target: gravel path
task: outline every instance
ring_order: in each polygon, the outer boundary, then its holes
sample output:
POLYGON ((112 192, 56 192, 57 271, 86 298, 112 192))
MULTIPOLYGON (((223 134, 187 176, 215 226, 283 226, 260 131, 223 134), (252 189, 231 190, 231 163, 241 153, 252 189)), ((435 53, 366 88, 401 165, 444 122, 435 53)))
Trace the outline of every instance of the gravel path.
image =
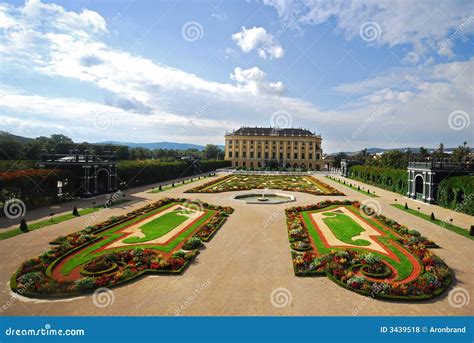
POLYGON ((135 201, 15 237, 0 242, 0 310, 2 315, 188 315, 349 315, 472 315, 474 300, 464 306, 456 307, 449 304, 460 298, 444 295, 432 301, 421 303, 397 303, 371 299, 344 289, 324 277, 316 278, 297 278, 293 273, 283 208, 314 203, 326 199, 370 200, 379 206, 384 215, 419 231, 439 244, 442 248, 434 250, 454 271, 457 279, 454 287, 458 294, 474 295, 474 278, 472 274, 472 262, 474 258, 473 241, 390 206, 395 197, 400 202, 407 201, 412 208, 421 207, 423 212, 434 211, 438 218, 453 215, 455 224, 465 227, 474 222, 473 217, 458 214, 438 207, 420 204, 396 194, 371 187, 381 197, 371 198, 318 175, 322 181, 344 192, 346 196, 319 196, 290 192, 296 195, 296 202, 279 205, 251 205, 231 198, 233 192, 213 194, 183 194, 185 190, 211 180, 207 179, 160 193, 149 194, 144 187, 131 192, 135 201), (7 284, 10 277, 23 260, 41 253, 48 248, 48 242, 59 236, 79 230, 86 221, 100 222, 111 216, 129 212, 144 205, 147 201, 159 199, 166 196, 199 199, 214 204, 234 206, 235 211, 211 242, 207 243, 196 260, 184 274, 179 276, 148 276, 125 286, 113 289, 113 301, 109 306, 101 307, 94 305, 93 296, 57 301, 47 301, 20 299, 12 294, 7 284))

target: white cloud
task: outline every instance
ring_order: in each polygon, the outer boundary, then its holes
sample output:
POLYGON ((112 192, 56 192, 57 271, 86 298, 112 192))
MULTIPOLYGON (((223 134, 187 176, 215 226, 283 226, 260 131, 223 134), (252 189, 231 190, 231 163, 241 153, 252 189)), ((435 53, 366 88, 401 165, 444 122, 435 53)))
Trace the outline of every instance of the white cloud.
POLYGON ((248 53, 252 51, 252 50, 256 50, 261 58, 265 59, 282 58, 284 54, 284 51, 282 47, 276 40, 273 35, 269 34, 263 27, 253 27, 248 29, 244 26, 241 31, 236 33, 232 35, 232 38, 244 53, 248 53))
POLYGON ((331 19, 335 20, 338 29, 349 39, 358 38, 360 28, 364 23, 371 22, 377 23, 381 30, 379 39, 370 42, 372 44, 393 46, 407 44, 412 45, 416 54, 423 55, 429 51, 436 51, 443 55, 447 55, 449 46, 443 44, 443 49, 438 49, 441 42, 454 34, 457 39, 474 32, 474 17, 468 15, 474 11, 474 2, 462 0, 434 2, 430 0, 410 1, 376 0, 354 1, 323 0, 286 1, 280 0, 264 0, 263 3, 273 6, 282 18, 286 18, 293 12, 297 10, 301 13, 300 25, 316 25, 321 24, 331 19))
POLYGON ((281 94, 284 92, 285 88, 282 82, 278 82, 272 83, 267 81, 267 75, 257 67, 250 68, 244 70, 238 67, 237 67, 231 75, 231 79, 236 81, 239 88, 249 90, 252 94, 256 95, 261 94, 281 94))
MULTIPOLYGON (((353 150, 369 146, 398 146, 407 144, 433 146, 442 141, 448 146, 469 138, 460 136, 464 131, 447 130, 447 118, 453 110, 462 110, 472 114, 472 60, 433 65, 419 69, 410 65, 400 68, 396 68, 359 82, 341 84, 334 89, 338 92, 354 96, 353 102, 337 109, 322 110, 309 102, 286 95, 284 83, 272 79, 259 68, 235 68, 228 82, 213 82, 187 72, 156 63, 151 60, 113 48, 104 43, 101 35, 107 35, 105 21, 95 12, 69 13, 57 5, 28 2, 29 14, 23 13, 24 9, 6 5, 0 6, 0 25, 21 25, 25 30, 17 38, 0 36, 2 67, 5 71, 12 66, 37 80, 43 77, 80 81, 84 91, 90 85, 94 93, 93 99, 39 95, 4 87, 1 89, 0 128, 18 134, 33 136, 63 132, 78 140, 113 140, 152 141, 165 140, 202 143, 222 143, 224 130, 244 125, 270 126, 272 112, 283 111, 290 113, 294 126, 303 126, 323 134, 325 151, 353 150), (350 135, 382 104, 386 102, 388 107, 355 142, 350 135), (111 114, 114 119, 114 128, 106 132, 95 130, 92 123, 95 115, 111 114), (96 87, 109 94, 101 102, 96 87)), ((259 49, 260 45, 255 48, 250 42, 247 49, 259 49)))

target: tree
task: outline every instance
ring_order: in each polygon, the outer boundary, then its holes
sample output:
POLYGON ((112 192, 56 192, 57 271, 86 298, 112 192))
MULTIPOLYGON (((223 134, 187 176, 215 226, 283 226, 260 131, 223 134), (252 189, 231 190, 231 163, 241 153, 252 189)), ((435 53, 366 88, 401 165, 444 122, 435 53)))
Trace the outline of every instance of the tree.
POLYGON ((462 146, 458 146, 458 148, 454 149, 451 158, 453 163, 460 163, 464 162, 468 159, 470 152, 470 148, 471 147, 467 146, 467 142, 465 141, 462 146))
POLYGON ((15 160, 21 158, 22 144, 14 141, 2 141, 4 142, 0 142, 0 159, 5 160, 15 160))
POLYGON ((445 155, 444 150, 444 144, 442 143, 440 143, 438 149, 433 152, 432 156, 438 160, 440 160, 444 159, 445 155))
POLYGON ((379 162, 379 166, 382 167, 387 168, 402 169, 406 169, 407 167, 407 162, 405 159, 405 154, 400 151, 396 150, 391 150, 389 151, 385 151, 381 156, 379 162))
POLYGON ((209 144, 207 144, 203 152, 205 160, 206 159, 217 159, 217 157, 219 153, 221 150, 217 145, 209 144))
POLYGON ((419 150, 419 156, 421 160, 426 160, 429 155, 428 151, 422 146, 421 146, 419 150))

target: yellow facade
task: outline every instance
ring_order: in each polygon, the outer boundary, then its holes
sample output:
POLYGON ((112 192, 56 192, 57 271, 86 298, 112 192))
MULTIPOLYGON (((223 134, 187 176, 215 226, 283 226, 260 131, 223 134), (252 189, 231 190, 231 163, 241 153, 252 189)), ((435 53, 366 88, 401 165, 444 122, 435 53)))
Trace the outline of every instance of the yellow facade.
POLYGON ((323 166, 323 154, 321 145, 322 137, 303 129, 285 129, 263 128, 241 128, 233 132, 225 134, 225 159, 231 161, 233 167, 258 168, 263 168, 269 166, 276 166, 290 168, 307 168, 315 170, 322 170, 323 166))

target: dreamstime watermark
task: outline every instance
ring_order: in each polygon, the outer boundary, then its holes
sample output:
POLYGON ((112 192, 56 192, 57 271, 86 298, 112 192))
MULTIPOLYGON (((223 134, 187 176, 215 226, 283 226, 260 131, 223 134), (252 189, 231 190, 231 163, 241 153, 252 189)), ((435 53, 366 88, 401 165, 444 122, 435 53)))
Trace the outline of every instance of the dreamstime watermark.
POLYGON ((283 128, 287 128, 291 127, 292 123, 292 117, 290 113, 286 111, 277 111, 272 114, 270 122, 271 122, 271 127, 283 128))
POLYGON ((472 15, 467 18, 465 18, 454 32, 446 39, 441 42, 439 47, 442 49, 449 48, 452 44, 462 33, 466 31, 467 27, 471 25, 474 21, 474 15, 473 17, 472 15))
POLYGON ((212 103, 208 102, 199 107, 193 114, 186 122, 183 126, 180 127, 179 131, 182 132, 189 126, 196 126, 198 123, 199 118, 204 117, 208 113, 209 109, 212 105, 212 103))
POLYGON ((264 229, 268 227, 269 224, 278 218, 283 216, 285 212, 285 208, 284 204, 275 208, 275 210, 271 212, 269 216, 264 219, 262 223, 262 226, 264 229))
POLYGON ((10 327, 5 330, 5 335, 8 336, 85 336, 85 329, 53 329, 50 324, 46 324, 41 328, 14 328, 10 327))
POLYGON ((0 314, 7 311, 17 300, 18 302, 18 296, 15 295, 17 294, 21 296, 28 290, 28 288, 34 284, 34 280, 31 280, 16 289, 16 294, 12 295, 0 308, 0 314))
POLYGON ((470 301, 470 295, 468 291, 464 288, 460 287, 457 287, 450 291, 448 297, 448 301, 451 306, 457 308, 463 307, 468 305, 470 301))
POLYGON ((94 128, 98 129, 103 131, 111 129, 114 125, 114 118, 112 114, 110 113, 97 113, 96 115, 95 113, 93 120, 93 124, 94 128))
MULTIPOLYGON (((105 209, 113 205, 113 204, 119 197, 123 195, 123 191, 119 190, 118 191, 113 193, 110 197, 108 197, 104 204, 103 209, 105 209)), ((86 221, 84 226, 87 227, 93 225, 94 221, 95 223, 101 215, 103 210, 99 210, 101 211, 94 212, 86 221)))
POLYGON ((14 25, 8 26, 4 28, 4 35, 7 40, 12 41, 17 41, 22 40, 26 33, 26 29, 22 24, 16 23, 14 25))
POLYGON ((373 217, 381 214, 382 210, 381 208, 381 204, 376 200, 372 199, 366 199, 361 202, 361 204, 360 208, 362 209, 362 213, 370 217, 373 217))
POLYGON ((204 290, 208 288, 211 283, 211 281, 209 278, 206 280, 193 291, 191 295, 187 297, 185 301, 172 312, 176 316, 180 315, 180 314, 188 309, 195 301, 200 294, 204 292, 204 290))
POLYGON ((204 34, 204 30, 202 25, 198 22, 194 21, 191 21, 184 24, 181 31, 183 39, 190 42, 196 41, 203 38, 204 34))
POLYGON ((371 42, 377 40, 381 37, 382 31, 380 26, 377 22, 373 21, 368 21, 363 23, 360 27, 359 31, 359 35, 363 40, 367 42, 371 42))
POLYGON ((8 200, 4 203, 3 209, 5 216, 10 219, 16 219, 20 217, 23 217, 26 213, 26 205, 21 199, 13 198, 8 200))
POLYGON ((460 110, 456 110, 456 111, 451 112, 448 118, 448 124, 451 129, 457 131, 464 129, 469 127, 470 123, 470 118, 468 114, 464 111, 460 110))
POLYGON ((195 212, 204 212, 204 207, 202 202, 197 200, 194 200, 188 199, 183 203, 183 207, 185 208, 183 212, 184 212, 187 214, 191 214, 195 212))
MULTIPOLYGON (((367 306, 369 302, 373 300, 380 293, 384 290, 382 283, 373 283, 371 291, 369 297, 364 298, 364 300, 352 310, 352 315, 355 316, 359 315, 367 306)), ((387 280, 382 281, 386 283, 387 280)))
POLYGON ((115 296, 114 292, 110 289, 105 287, 102 287, 95 290, 92 297, 92 301, 95 306, 99 308, 104 308, 113 305, 113 304, 115 300, 115 296))
POLYGON ((297 24, 302 15, 300 9, 295 9, 291 14, 282 21, 282 24, 280 28, 272 35, 270 39, 265 42, 262 47, 263 50, 267 51, 271 51, 276 44, 279 44, 278 39, 283 36, 284 33, 290 28, 297 24))
POLYGON ((379 117, 384 114, 389 107, 389 106, 388 102, 384 102, 377 110, 373 112, 371 116, 365 120, 363 124, 358 127, 352 134, 352 139, 356 140, 359 136, 361 134, 379 117))
MULTIPOLYGON (((464 212, 465 210, 465 208, 467 208, 473 199, 474 197, 474 193, 470 193, 468 196, 464 196, 464 197, 460 204, 459 202, 453 210, 453 213, 460 212, 464 212)), ((445 220, 440 223, 440 225, 444 227, 452 222, 453 219, 452 216, 448 216, 445 220)))
POLYGON ((270 295, 270 299, 271 303, 274 307, 281 308, 285 307, 291 304, 292 302, 292 295, 290 291, 286 288, 280 287, 273 290, 270 295))

